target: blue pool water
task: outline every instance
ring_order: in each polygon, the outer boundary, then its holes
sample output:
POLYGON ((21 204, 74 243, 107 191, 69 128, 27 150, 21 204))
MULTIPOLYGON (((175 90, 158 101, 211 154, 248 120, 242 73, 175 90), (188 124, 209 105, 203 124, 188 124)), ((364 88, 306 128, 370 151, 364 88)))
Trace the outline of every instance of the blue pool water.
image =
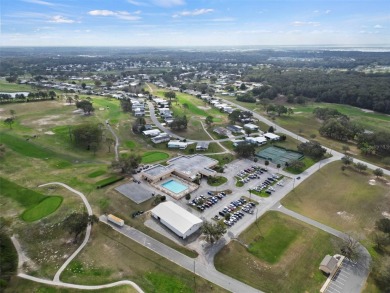
POLYGON ((165 188, 166 188, 171 191, 175 193, 179 193, 187 189, 188 189, 188 187, 184 185, 177 181, 173 180, 170 180, 166 182, 161 185, 165 188))

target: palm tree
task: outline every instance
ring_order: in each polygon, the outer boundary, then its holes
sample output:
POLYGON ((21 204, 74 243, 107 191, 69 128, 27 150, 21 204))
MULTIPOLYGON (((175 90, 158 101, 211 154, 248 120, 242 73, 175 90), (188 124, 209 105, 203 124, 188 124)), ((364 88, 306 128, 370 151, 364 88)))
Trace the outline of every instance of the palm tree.
POLYGON ((219 222, 215 224, 205 221, 201 229, 206 241, 212 244, 216 242, 223 236, 226 231, 226 230, 225 226, 221 223, 219 222))

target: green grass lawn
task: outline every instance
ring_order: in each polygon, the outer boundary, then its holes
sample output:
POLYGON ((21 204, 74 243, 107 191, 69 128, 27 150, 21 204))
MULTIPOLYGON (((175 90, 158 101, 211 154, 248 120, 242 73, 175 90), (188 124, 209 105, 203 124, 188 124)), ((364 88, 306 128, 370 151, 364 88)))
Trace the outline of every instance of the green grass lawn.
POLYGON ((335 162, 323 167, 288 194, 282 201, 286 207, 325 224, 345 232, 352 231, 368 235, 373 228, 376 220, 381 217, 382 212, 390 211, 390 202, 388 198, 390 194, 388 186, 377 181, 376 185, 370 185, 369 181, 374 176, 361 174, 355 171, 347 169, 343 172, 341 169, 341 162, 335 162))
POLYGON ((268 230, 265 234, 261 235, 261 237, 258 241, 254 241, 250 243, 248 251, 260 259, 272 264, 279 262, 283 254, 288 248, 293 241, 299 236, 300 232, 296 227, 290 227, 285 224, 283 220, 275 221, 275 222, 271 229, 268 230))
POLYGON ((24 211, 22 215, 22 219, 27 222, 31 222, 36 221, 44 217, 53 213, 58 209, 61 204, 63 200, 63 197, 59 196, 52 196, 44 198, 41 202, 40 202, 36 205, 24 211))
POLYGON ((147 152, 142 155, 142 158, 141 163, 146 164, 147 164, 159 161, 164 160, 169 158, 169 154, 168 154, 164 152, 157 152, 153 151, 151 152, 147 152))
POLYGON ((19 153, 22 155, 27 157, 40 158, 40 159, 54 157, 55 153, 52 151, 39 145, 25 139, 20 138, 12 133, 1 132, 0 134, 1 140, 0 138, 0 143, 2 143, 14 151, 19 153))
POLYGON ((14 200, 20 204, 26 210, 22 213, 21 218, 25 221, 30 222, 38 220, 47 216, 51 214, 56 211, 61 204, 63 198, 59 196, 46 196, 33 190, 25 188, 17 184, 0 177, 0 195, 6 197, 10 198, 14 200))
POLYGON ((221 176, 218 176, 214 177, 209 177, 207 180, 208 185, 213 186, 219 186, 227 182, 229 180, 225 177, 221 176))
POLYGON ((3 80, 0 79, 0 87, 2 92, 28 92, 33 91, 35 92, 37 90, 32 90, 31 86, 29 85, 24 84, 8 83, 7 81, 3 80))
POLYGON ((333 236, 285 215, 275 212, 268 212, 237 237, 244 243, 249 245, 249 250, 237 241, 232 241, 217 254, 215 260, 215 265, 218 270, 230 276, 266 292, 318 292, 327 278, 319 271, 318 266, 326 254, 334 254, 336 251, 332 243, 333 236))
POLYGON ((105 170, 97 170, 95 171, 94 171, 88 174, 88 178, 95 178, 103 175, 107 173, 106 172, 105 170))

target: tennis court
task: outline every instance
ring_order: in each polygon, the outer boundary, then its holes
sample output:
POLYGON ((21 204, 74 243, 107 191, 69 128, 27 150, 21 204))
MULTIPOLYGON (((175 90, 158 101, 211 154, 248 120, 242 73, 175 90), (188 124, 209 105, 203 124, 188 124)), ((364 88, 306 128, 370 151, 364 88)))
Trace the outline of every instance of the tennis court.
POLYGON ((256 156, 266 160, 268 160, 276 164, 280 164, 283 166, 287 163, 289 163, 293 161, 302 159, 304 157, 303 154, 283 148, 274 146, 272 146, 260 151, 256 154, 256 156))

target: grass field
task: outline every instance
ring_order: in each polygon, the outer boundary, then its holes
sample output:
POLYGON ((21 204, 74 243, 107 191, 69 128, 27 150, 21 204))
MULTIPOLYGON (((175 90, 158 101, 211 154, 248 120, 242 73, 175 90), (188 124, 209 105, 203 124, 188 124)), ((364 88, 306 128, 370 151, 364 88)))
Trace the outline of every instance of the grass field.
MULTIPOLYGON (((46 285, 27 280, 20 278, 14 277, 11 282, 7 289, 5 289, 4 293, 25 292, 51 293, 85 293, 86 291, 84 290, 70 289, 59 287, 46 285)), ((94 293, 136 293, 137 291, 131 286, 118 286, 118 287, 102 289, 98 290, 93 290, 94 293)))
POLYGON ((269 263, 274 264, 278 262, 281 258, 283 254, 297 237, 299 235, 299 231, 293 227, 289 227, 282 221, 278 221, 274 223, 273 227, 263 234, 260 241, 253 240, 250 244, 248 251, 255 256, 269 263))
POLYGON ((249 250, 236 241, 232 241, 219 252, 215 259, 215 265, 218 270, 265 292, 318 292, 327 278, 317 268, 325 255, 336 253, 332 241, 333 237, 328 234, 282 214, 275 212, 269 212, 238 236, 240 240, 249 245, 249 250))
POLYGON ((27 222, 31 222, 36 221, 44 217, 53 213, 58 209, 64 199, 60 196, 51 196, 45 198, 40 202, 36 205, 24 211, 22 215, 21 216, 23 220, 27 222))
POLYGON ((0 177, 0 195, 13 199, 26 209, 25 210, 20 217, 25 221, 30 222, 38 220, 47 216, 51 214, 56 211, 61 204, 63 198, 59 196, 46 196, 30 189, 25 188, 17 184, 0 177))
POLYGON ((147 164, 152 163, 158 161, 164 160, 169 158, 169 154, 162 152, 147 152, 143 154, 142 157, 141 163, 147 164))
POLYGON ((1 132, 1 136, 0 143, 2 143, 14 151, 19 153, 22 155, 27 157, 40 158, 40 159, 54 157, 55 153, 48 149, 34 143, 18 137, 11 133, 1 132))
POLYGON ((62 277, 62 281, 83 284, 100 284, 125 279, 130 279, 138 284, 146 292, 210 292, 211 284, 213 288, 212 292, 227 292, 217 286, 185 270, 146 248, 116 232, 105 224, 99 223, 95 228, 90 244, 82 251, 65 271, 62 277))
POLYGON ((390 209, 390 202, 388 199, 390 195, 389 187, 377 181, 377 185, 370 185, 368 181, 374 177, 370 175, 365 175, 349 169, 342 171, 340 162, 335 162, 321 168, 318 172, 311 176, 291 192, 282 200, 283 204, 290 209, 330 226, 345 232, 351 231, 355 231, 356 233, 368 235, 373 228, 376 220, 381 216, 382 212, 388 212, 390 209))

